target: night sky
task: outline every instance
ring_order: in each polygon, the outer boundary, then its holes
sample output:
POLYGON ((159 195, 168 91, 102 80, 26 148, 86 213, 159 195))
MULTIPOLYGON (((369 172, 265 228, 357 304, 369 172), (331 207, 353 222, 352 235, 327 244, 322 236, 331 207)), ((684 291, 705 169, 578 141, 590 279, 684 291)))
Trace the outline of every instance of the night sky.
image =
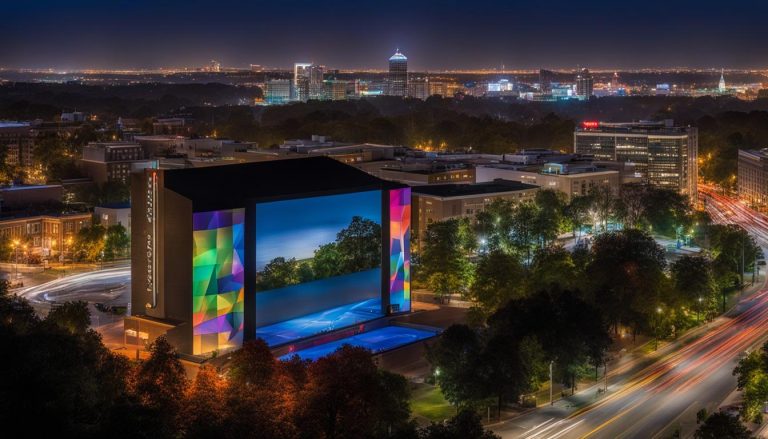
POLYGON ((508 68, 572 68, 580 66, 619 68, 684 66, 740 68, 768 66, 768 25, 768 2, 761 0, 699 1, 686 0, 608 1, 547 0, 525 1, 503 0, 446 1, 356 0, 187 1, 155 0, 24 0, 18 1, 0 0, 0 67, 76 69, 81 68, 148 68, 202 65, 215 58, 225 66, 242 67, 251 63, 284 68, 296 61, 310 61, 336 68, 386 68, 386 60, 397 46, 409 57, 410 70, 500 67, 503 62, 508 68))

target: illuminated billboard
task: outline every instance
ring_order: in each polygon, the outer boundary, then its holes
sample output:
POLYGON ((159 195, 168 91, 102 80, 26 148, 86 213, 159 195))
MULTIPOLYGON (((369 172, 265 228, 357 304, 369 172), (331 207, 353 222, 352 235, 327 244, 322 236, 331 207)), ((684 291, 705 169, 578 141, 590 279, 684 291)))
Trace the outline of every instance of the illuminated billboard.
POLYGON ((262 338, 270 345, 276 345, 369 320, 382 316, 381 292, 382 288, 381 262, 382 258, 382 205, 381 190, 259 203, 255 207, 256 323, 256 335, 262 338))
POLYGON ((197 355, 228 348, 235 348, 241 346, 243 338, 244 296, 244 209, 234 209, 197 213, 193 213, 193 298, 192 302, 193 328, 193 354, 197 355))
POLYGON ((389 246, 390 270, 389 289, 390 305, 392 312, 403 312, 410 311, 411 304, 410 287, 410 257, 409 250, 411 218, 411 188, 406 188, 389 190, 389 211, 390 233, 389 246))

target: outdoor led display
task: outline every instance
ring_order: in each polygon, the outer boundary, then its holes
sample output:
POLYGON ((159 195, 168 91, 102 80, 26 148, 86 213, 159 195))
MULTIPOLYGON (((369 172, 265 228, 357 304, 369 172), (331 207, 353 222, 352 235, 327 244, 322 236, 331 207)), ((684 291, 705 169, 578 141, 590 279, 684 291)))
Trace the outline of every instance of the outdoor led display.
POLYGON ((244 209, 236 209, 197 213, 193 213, 193 301, 193 354, 200 355, 221 349, 241 347, 243 338, 244 298, 244 209))
POLYGON ((381 190, 259 203, 255 208, 256 317, 257 335, 273 345, 350 325, 381 316, 382 203, 381 190))
POLYGON ((410 311, 411 306, 410 285, 410 256, 409 252, 411 213, 411 188, 406 188, 389 190, 389 207, 390 237, 389 244, 390 266, 390 279, 389 284, 390 306, 393 312, 403 312, 410 311))

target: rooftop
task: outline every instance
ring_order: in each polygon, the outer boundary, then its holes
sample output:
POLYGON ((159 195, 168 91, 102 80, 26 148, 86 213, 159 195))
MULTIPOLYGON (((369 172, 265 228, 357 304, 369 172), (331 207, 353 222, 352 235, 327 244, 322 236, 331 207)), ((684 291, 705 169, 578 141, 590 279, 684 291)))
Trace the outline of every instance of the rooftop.
POLYGON ((324 156, 300 158, 194 168, 162 170, 165 181, 165 187, 193 201, 193 209, 198 212, 241 207, 248 201, 262 202, 282 199, 346 193, 367 190, 375 190, 404 187, 402 185, 382 180, 356 168, 324 156))
POLYGON ((407 61, 407 57, 398 50, 400 49, 397 49, 395 53, 388 59, 391 61, 398 60, 407 61))
POLYGON ((468 184, 450 184, 430 185, 413 187, 411 192, 418 194, 429 195, 446 198, 510 192, 533 189, 538 189, 538 186, 507 180, 497 179, 491 182, 468 184))

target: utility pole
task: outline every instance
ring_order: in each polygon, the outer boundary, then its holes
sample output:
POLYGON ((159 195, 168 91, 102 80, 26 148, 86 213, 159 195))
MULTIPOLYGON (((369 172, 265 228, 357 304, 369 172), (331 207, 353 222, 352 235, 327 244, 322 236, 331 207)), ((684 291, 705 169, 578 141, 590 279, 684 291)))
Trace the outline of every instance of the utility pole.
POLYGON ((553 365, 554 361, 552 360, 549 365, 550 388, 550 404, 552 407, 553 403, 553 365))

